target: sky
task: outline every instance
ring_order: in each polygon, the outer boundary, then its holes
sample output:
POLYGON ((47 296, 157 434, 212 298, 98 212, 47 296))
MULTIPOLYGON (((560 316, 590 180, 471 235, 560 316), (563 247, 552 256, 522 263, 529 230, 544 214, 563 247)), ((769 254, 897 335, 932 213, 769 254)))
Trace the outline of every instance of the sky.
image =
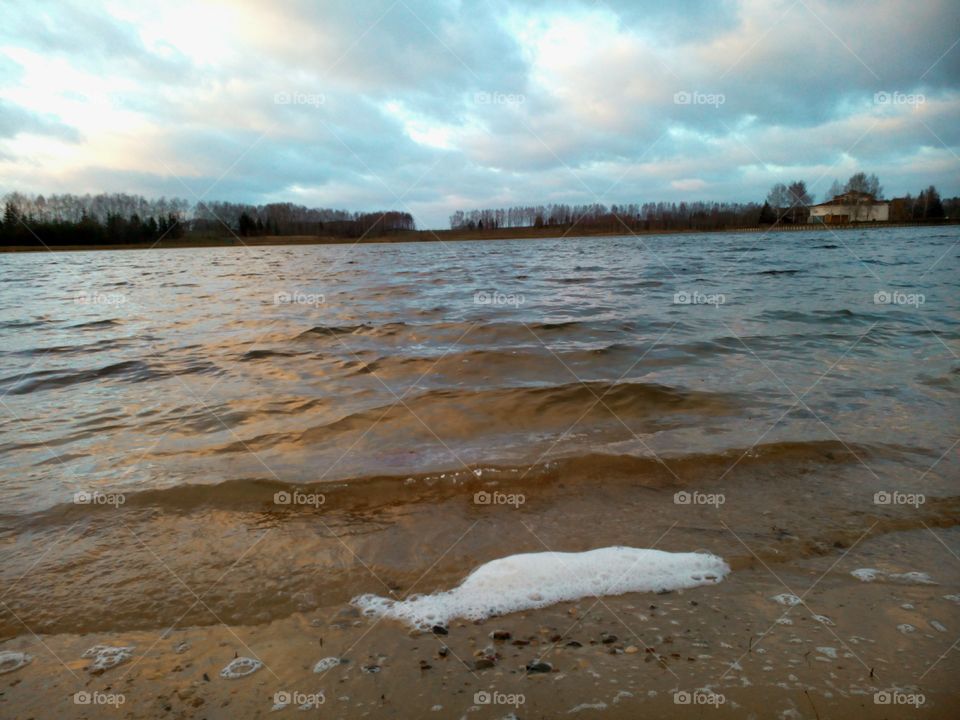
POLYGON ((353 210, 395 209, 412 213, 419 227, 442 228, 456 209, 547 203, 616 203, 687 200, 762 201, 772 184, 803 178, 819 202, 832 182, 862 171, 878 174, 888 198, 935 184, 944 196, 960 195, 960 3, 955 0, 399 0, 282 0, 266 2, 82 0, 0 0, 0 193, 118 192, 255 203, 282 201, 353 210))

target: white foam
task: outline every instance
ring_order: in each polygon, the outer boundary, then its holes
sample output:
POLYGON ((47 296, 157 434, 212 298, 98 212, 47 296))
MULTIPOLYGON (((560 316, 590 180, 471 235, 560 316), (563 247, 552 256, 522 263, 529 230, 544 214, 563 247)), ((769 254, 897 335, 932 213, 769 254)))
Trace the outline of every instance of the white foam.
POLYGON ((872 582, 879 579, 899 584, 911 584, 934 585, 937 583, 927 573, 913 571, 902 573, 887 573, 883 571, 871 568, 861 568, 851 571, 851 575, 864 582, 872 582))
POLYGON ((0 674, 3 674, 15 671, 23 667, 32 661, 32 656, 23 652, 13 651, 4 651, 0 653, 0 674))
POLYGON ((220 676, 226 679, 236 679, 244 677, 257 671, 263 666, 262 662, 256 659, 245 657, 237 657, 220 671, 220 676))
POLYGON ((903 573, 895 573, 888 575, 891 580, 905 584, 926 584, 933 585, 937 584, 928 573, 914 571, 903 573))
POLYGON ((770 598, 779 604, 790 607, 796 606, 802 602, 801 598, 791 593, 784 593, 770 598))
POLYGON ((331 656, 332 657, 327 657, 317 662, 313 669, 313 673, 323 673, 341 664, 341 661, 339 657, 331 656))
POLYGON ((93 658, 94 662, 87 668, 91 672, 107 670, 128 661, 132 656, 135 647, 118 647, 103 645, 96 645, 84 652, 82 658, 93 658))
POLYGON ((354 598, 351 602, 369 616, 388 616, 422 629, 447 624, 455 617, 475 620, 589 597, 627 593, 675 590, 720 582, 731 570, 723 558, 707 553, 677 553, 617 546, 576 553, 547 552, 514 555, 492 561, 477 568, 455 589, 428 595, 415 595, 401 602, 369 594, 354 598))

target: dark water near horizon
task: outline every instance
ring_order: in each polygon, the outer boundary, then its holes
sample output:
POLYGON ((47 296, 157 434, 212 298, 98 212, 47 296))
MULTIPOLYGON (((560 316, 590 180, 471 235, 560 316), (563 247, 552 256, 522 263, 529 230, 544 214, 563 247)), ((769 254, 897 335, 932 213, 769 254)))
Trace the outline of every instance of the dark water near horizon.
MULTIPOLYGON (((359 593, 409 587, 430 570, 428 587, 449 588, 482 562, 516 553, 623 545, 720 553, 736 571, 763 556, 768 563, 801 562, 874 535, 956 525, 960 304, 956 291, 960 227, 776 234, 721 234, 384 245, 234 248, 1 255, 0 275, 0 579, 12 589, 0 614, 0 637, 35 632, 110 630, 214 622, 262 623, 316 607, 337 607, 359 593), (478 504, 473 493, 499 490, 526 498, 519 509, 478 504), (722 508, 677 503, 678 491, 725 494, 722 508), (924 493, 921 505, 877 503, 876 493, 924 493), (209 588, 201 608, 186 588, 209 588)), ((927 569, 928 548, 899 549, 892 571, 927 569)), ((867 556, 861 566, 894 561, 867 556)))

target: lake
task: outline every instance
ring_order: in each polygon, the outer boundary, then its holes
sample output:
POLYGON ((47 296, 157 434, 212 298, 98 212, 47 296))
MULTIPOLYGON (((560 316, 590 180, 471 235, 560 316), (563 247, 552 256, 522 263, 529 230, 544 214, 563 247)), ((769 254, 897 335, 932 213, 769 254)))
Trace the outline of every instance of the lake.
MULTIPOLYGON (((610 647, 650 645, 658 668, 679 664, 690 689, 713 682, 732 698, 750 661, 755 685, 831 668, 790 663, 798 645, 835 648, 844 659, 836 693, 850 699, 879 666, 892 686, 917 683, 957 635, 960 565, 956 556, 960 311, 957 287, 960 227, 772 233, 727 233, 505 241, 12 254, 0 256, 0 524, 4 597, 0 620, 5 649, 38 634, 67 654, 91 635, 136 644, 141 674, 181 631, 209 656, 238 637, 294 676, 323 655, 291 658, 318 626, 332 650, 397 658, 411 641, 401 622, 372 620, 349 603, 359 594, 392 597, 450 589, 481 564, 518 553, 589 550, 617 545, 715 553, 732 569, 723 583, 664 596, 623 595, 603 603, 612 615, 574 629, 559 626, 582 611, 561 605, 517 615, 513 638, 532 636, 542 647, 510 646, 522 668, 552 641, 562 666, 569 632, 589 648, 584 628, 592 623, 622 637, 610 647), (771 641, 768 656, 740 657, 750 634, 764 631, 800 593, 819 608, 771 641), (671 610, 677 614, 649 633, 632 627, 671 610), (694 634, 666 642, 684 623, 694 634)), ((948 699, 951 656, 923 678, 928 697, 948 699)), ((363 674, 356 668, 342 681, 379 716, 363 674)), ((408 676, 385 671, 377 679, 419 703, 408 676)), ((561 713, 578 703, 561 691, 543 689, 543 703, 561 713)), ((477 638, 449 648, 470 662, 492 625, 477 638)), ((610 652, 597 671, 630 686, 610 652)), ((680 679, 662 673, 654 685, 665 695, 680 679)), ((435 669, 422 703, 443 685, 435 669)), ((590 679, 570 685, 582 694, 590 679)))

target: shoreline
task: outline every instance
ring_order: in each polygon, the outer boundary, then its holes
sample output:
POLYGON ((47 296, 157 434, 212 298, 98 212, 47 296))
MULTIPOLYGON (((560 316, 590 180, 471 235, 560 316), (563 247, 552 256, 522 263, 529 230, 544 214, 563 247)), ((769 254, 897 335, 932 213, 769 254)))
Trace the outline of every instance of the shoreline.
MULTIPOLYGON (((665 593, 632 593, 582 599, 478 621, 454 620, 440 633, 415 631, 401 622, 365 617, 351 602, 335 602, 269 622, 236 622, 218 615, 207 626, 187 623, 141 629, 47 634, 3 639, 0 650, 28 653, 32 661, 4 678, 3 707, 7 717, 27 719, 55 710, 58 717, 81 719, 118 710, 129 718, 274 717, 277 711, 320 710, 333 717, 456 717, 501 718, 516 710, 520 717, 703 717, 732 718, 754 713, 797 718, 857 716, 868 718, 954 717, 959 705, 950 680, 957 664, 944 649, 950 638, 927 621, 948 618, 952 608, 941 585, 865 582, 851 575, 856 558, 835 569, 837 554, 793 561, 773 574, 760 565, 742 568, 717 585, 665 593), (130 654, 116 667, 97 671, 84 656, 97 645, 128 648, 130 654), (251 676, 228 680, 220 673, 236 657, 253 657, 263 664, 251 676), (810 596, 795 607, 776 602, 790 587, 805 597, 811 581, 810 596), (910 621, 917 628, 909 634, 896 626, 910 621), (846 602, 850 592, 857 592, 859 603, 846 602), (898 703, 883 699, 897 693, 898 703)), ((934 543, 924 530, 889 538, 866 538, 863 551, 890 552, 891 542, 934 543)))
POLYGON ((651 230, 597 229, 585 229, 575 233, 568 227, 565 233, 562 227, 555 226, 540 228, 500 228, 489 231, 435 230, 417 230, 365 239, 328 236, 253 236, 244 238, 204 237, 193 237, 150 243, 138 243, 107 245, 21 245, 0 247, 0 253, 171 249, 229 247, 259 247, 313 245, 356 245, 434 242, 456 242, 506 240, 540 240, 568 238, 642 236, 730 233, 771 233, 849 230, 870 230, 888 228, 953 226, 960 224, 960 218, 935 222, 883 223, 853 223, 841 225, 810 224, 771 226, 756 226, 709 229, 692 228, 651 230))

